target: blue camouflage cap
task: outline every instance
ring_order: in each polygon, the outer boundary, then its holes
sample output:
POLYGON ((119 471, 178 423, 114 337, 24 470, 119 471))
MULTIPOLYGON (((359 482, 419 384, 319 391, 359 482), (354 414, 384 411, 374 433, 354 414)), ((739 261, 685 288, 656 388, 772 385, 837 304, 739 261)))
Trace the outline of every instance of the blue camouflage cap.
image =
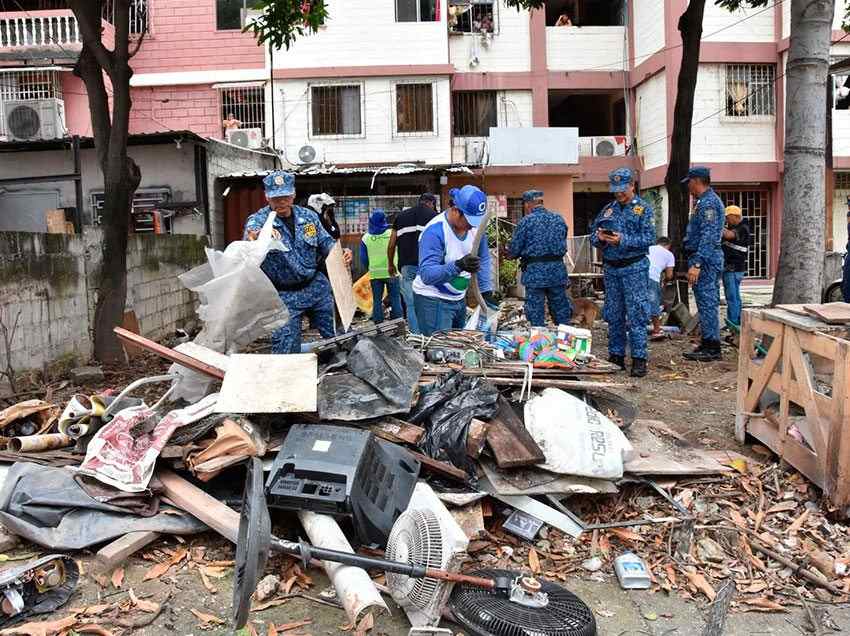
POLYGON ((686 183, 692 178, 710 179, 710 170, 708 167, 700 166, 696 166, 689 169, 686 177, 681 180, 681 183, 686 183))
POLYGON ((540 190, 527 190, 522 195, 522 202, 531 202, 543 199, 544 193, 540 190))
POLYGON ((467 185, 458 190, 454 189, 450 191, 455 205, 462 213, 471 226, 478 227, 481 223, 487 211, 487 195, 479 188, 472 185, 467 185))
POLYGON ((628 168, 618 168, 609 173, 609 191, 613 193, 622 192, 626 190, 626 187, 634 182, 634 176, 632 171, 628 168))
POLYGON ((266 176, 263 180, 265 192, 266 196, 270 198, 275 197, 293 196, 295 193, 295 178, 293 174, 283 171, 276 171, 266 176))

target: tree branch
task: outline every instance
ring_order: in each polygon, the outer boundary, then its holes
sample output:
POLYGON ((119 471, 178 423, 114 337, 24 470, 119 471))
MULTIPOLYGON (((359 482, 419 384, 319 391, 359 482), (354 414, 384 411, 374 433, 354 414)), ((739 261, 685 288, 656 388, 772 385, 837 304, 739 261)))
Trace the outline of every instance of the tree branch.
POLYGON ((88 45, 94 58, 101 67, 111 76, 113 71, 114 61, 113 53, 104 46, 102 40, 102 0, 68 0, 68 5, 76 17, 78 26, 84 45, 88 45))
POLYGON ((109 100, 105 84, 104 73, 88 43, 84 42, 82 50, 74 69, 74 74, 81 78, 85 85, 87 93, 98 163, 104 172, 106 168, 106 159, 109 151, 112 126, 109 110, 109 100))

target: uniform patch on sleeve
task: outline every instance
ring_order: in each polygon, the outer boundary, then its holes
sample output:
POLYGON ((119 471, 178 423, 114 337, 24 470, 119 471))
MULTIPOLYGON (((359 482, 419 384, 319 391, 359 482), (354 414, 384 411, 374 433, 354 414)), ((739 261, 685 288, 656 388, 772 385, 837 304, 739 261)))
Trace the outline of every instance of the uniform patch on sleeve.
POLYGON ((609 208, 605 210, 603 214, 603 218, 611 218, 613 214, 613 210, 609 208))
POLYGON ((317 230, 315 224, 309 223, 304 226, 304 233, 305 237, 310 238, 314 238, 317 234, 317 230))
POLYGON ((634 213, 639 216, 643 214, 645 210, 644 206, 640 205, 635 205, 633 208, 634 213))
POLYGON ((704 211, 704 215, 706 220, 712 223, 715 219, 716 211, 712 208, 706 208, 704 211))

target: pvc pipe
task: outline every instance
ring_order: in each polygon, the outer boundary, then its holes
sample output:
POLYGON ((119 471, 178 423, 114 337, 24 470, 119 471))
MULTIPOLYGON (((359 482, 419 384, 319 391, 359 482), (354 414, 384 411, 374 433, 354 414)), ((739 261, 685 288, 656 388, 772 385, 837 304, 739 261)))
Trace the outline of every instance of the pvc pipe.
POLYGON ((8 447, 10 451, 19 453, 24 452, 36 452, 72 446, 75 442, 72 438, 67 435, 60 433, 48 434, 16 437, 10 438, 8 443, 8 447))
MULTIPOLYGON (((322 561, 323 566, 336 591, 350 622, 356 625, 369 610, 379 615, 389 613, 388 608, 366 571, 362 569, 333 562, 322 561)), ((317 547, 355 553, 339 526, 332 517, 308 511, 299 511, 299 518, 312 544, 317 547)))

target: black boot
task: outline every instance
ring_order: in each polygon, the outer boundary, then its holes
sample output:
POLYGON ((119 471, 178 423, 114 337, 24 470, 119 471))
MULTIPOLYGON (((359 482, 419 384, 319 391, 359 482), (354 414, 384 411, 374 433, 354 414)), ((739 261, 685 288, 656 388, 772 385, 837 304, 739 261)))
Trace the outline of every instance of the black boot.
POLYGON ((701 339, 700 344, 695 348, 691 351, 683 354, 684 359, 693 360, 698 359, 692 356, 698 356, 706 349, 707 343, 706 339, 701 339))
POLYGON ((643 377, 647 375, 647 360, 640 358, 632 358, 632 365, 631 369, 630 376, 639 378, 643 377))
POLYGON ((708 362, 721 360, 722 358, 721 346, 720 341, 705 341, 704 348, 700 351, 689 354, 684 354, 684 357, 689 360, 703 362, 708 362))
POLYGON ((621 355, 612 355, 614 354, 608 356, 608 361, 617 366, 622 370, 625 370, 626 367, 625 362, 625 357, 621 355))

